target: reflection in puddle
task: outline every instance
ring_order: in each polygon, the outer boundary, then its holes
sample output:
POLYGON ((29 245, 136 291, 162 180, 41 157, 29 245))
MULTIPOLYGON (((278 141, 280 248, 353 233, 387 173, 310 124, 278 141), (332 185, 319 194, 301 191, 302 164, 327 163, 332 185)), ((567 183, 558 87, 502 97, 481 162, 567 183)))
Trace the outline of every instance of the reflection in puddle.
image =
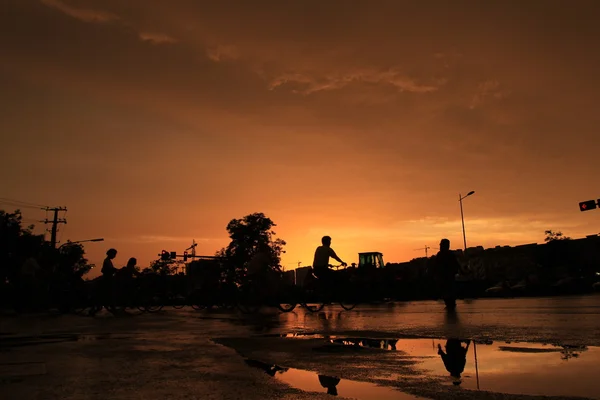
POLYGON ((360 347, 373 348, 385 350, 397 350, 396 345, 399 339, 374 339, 362 338, 358 339, 352 338, 339 338, 335 338, 330 339, 330 343, 337 344, 341 344, 347 346, 360 347))
POLYGON ((303 339, 301 338, 312 339, 322 339, 335 338, 335 336, 318 334, 314 333, 287 333, 285 334, 264 334, 259 336, 262 337, 266 337, 289 338, 296 338, 303 339))
POLYGON ((428 373, 436 375, 447 381, 449 385, 459 385, 463 388, 513 394, 579 396, 600 398, 600 380, 596 378, 600 373, 600 348, 596 347, 523 343, 495 343, 491 341, 486 342, 457 339, 381 339, 359 338, 331 338, 326 342, 337 345, 378 349, 392 351, 401 351, 421 362, 418 366, 428 373))
POLYGON ((355 399, 364 400, 376 399, 379 400, 416 400, 421 398, 401 392, 397 390, 376 385, 371 383, 347 380, 343 380, 337 377, 322 375, 309 371, 291 368, 285 368, 255 360, 247 359, 246 362, 250 366, 261 369, 269 375, 274 377, 280 381, 298 389, 309 392, 324 392, 331 395, 336 396, 350 397, 355 399))

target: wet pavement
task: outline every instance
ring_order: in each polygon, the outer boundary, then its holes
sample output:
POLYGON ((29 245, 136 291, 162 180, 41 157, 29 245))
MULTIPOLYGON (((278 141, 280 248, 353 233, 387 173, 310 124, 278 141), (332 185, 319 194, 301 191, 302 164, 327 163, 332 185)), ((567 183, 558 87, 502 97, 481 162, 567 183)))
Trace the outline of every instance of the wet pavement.
MULTIPOLYGON (((438 378, 441 385, 460 385, 463 389, 482 390, 502 393, 555 396, 579 396, 600 399, 600 382, 597 378, 600 368, 600 347, 558 345, 520 342, 473 341, 466 339, 426 339, 404 338, 382 339, 331 336, 318 334, 291 333, 278 335, 265 335, 265 337, 292 339, 305 339, 315 341, 312 350, 327 349, 331 353, 343 352, 342 347, 354 351, 364 349, 399 352, 399 359, 416 360, 415 370, 417 379, 426 376, 438 378)), ((276 370, 276 377, 293 386, 306 390, 320 391, 314 389, 319 375, 312 372, 272 365, 271 370, 276 370)), ((352 393, 355 398, 388 398, 384 393, 374 397, 359 396, 356 382, 342 380, 337 386, 340 395, 352 393)), ((400 374, 385 373, 378 376, 387 379, 401 378, 400 374)), ((381 388, 361 384, 365 394, 381 388)), ((294 343, 290 343, 289 351, 293 352, 294 343)))
POLYGON ((503 299, 460 302, 456 315, 448 315, 437 301, 360 306, 351 311, 342 311, 338 304, 329 306, 319 313, 308 313, 299 307, 290 314, 267 309, 256 315, 244 315, 234 310, 195 311, 187 307, 183 310, 165 309, 162 313, 115 317, 104 312, 94 318, 74 316, 44 315, 0 318, 0 390, 3 399, 236 399, 254 399, 355 398, 359 399, 536 398, 551 396, 600 399, 600 295, 543 299, 503 299))

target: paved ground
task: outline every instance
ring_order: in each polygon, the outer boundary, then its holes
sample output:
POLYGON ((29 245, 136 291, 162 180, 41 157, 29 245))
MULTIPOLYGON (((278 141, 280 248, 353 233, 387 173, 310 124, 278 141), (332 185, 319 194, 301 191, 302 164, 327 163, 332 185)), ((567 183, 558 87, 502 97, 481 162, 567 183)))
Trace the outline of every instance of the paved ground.
POLYGON ((361 306, 347 313, 338 306, 326 307, 323 312, 312 314, 300 309, 285 314, 269 309, 257 316, 244 316, 235 311, 197 312, 187 308, 182 310, 165 309, 162 313, 118 318, 106 313, 93 318, 73 316, 52 316, 0 317, 0 389, 3 399, 248 399, 309 399, 329 398, 326 379, 319 380, 315 373, 341 379, 336 388, 340 397, 352 396, 363 399, 412 398, 416 395, 428 398, 524 398, 517 393, 575 395, 600 399, 600 387, 588 375, 598 376, 600 353, 593 346, 600 346, 600 295, 544 299, 479 300, 460 304, 457 316, 448 316, 438 302, 423 302, 361 306), (443 347, 448 337, 476 340, 469 352, 462 385, 455 386, 442 376, 446 373, 436 354, 437 343, 443 347), (330 341, 344 337, 400 339, 392 351, 330 341), (540 342, 564 346, 523 349, 524 345, 499 352, 497 344, 516 341, 540 342), (476 373, 483 390, 477 390, 474 378, 474 350, 478 351, 480 360, 476 373), (276 337, 289 332, 318 333, 322 336, 276 337), (431 364, 436 373, 424 374, 419 366, 431 364), (432 339, 411 341, 405 337, 442 338, 432 339), (273 365, 288 369, 274 373, 273 365), (540 386, 543 380, 557 384, 540 386), (521 375, 506 375, 521 370, 521 375), (485 390, 504 392, 499 395, 485 390), (583 350, 571 351, 568 346, 583 350))

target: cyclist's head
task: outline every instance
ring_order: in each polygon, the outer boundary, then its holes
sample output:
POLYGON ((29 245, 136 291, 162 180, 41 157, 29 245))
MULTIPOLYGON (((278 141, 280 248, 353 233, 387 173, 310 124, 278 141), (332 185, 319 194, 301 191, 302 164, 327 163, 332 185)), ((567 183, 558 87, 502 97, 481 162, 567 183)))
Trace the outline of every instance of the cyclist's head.
POLYGON ((445 238, 440 241, 440 250, 449 250, 450 248, 450 241, 447 239, 445 238))
POLYGON ((117 250, 113 248, 110 248, 106 253, 109 258, 115 258, 117 254, 117 250))
POLYGON ((330 246, 331 242, 331 237, 329 236, 323 236, 321 240, 323 245, 326 246, 330 246))
POLYGON ((129 259, 127 263, 127 267, 135 267, 137 264, 137 259, 132 257, 132 258, 129 259))

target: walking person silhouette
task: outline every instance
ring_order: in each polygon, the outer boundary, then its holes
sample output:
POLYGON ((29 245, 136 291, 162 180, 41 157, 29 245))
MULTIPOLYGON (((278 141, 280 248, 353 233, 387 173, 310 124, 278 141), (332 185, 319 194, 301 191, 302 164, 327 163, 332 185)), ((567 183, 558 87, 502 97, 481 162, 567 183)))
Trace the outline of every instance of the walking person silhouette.
POLYGON ((450 241, 445 238, 440 241, 440 249, 435 258, 434 269, 434 280, 435 280, 438 292, 444 300, 447 311, 454 311, 456 307, 456 296, 455 277, 461 268, 455 255, 450 249, 450 241))

